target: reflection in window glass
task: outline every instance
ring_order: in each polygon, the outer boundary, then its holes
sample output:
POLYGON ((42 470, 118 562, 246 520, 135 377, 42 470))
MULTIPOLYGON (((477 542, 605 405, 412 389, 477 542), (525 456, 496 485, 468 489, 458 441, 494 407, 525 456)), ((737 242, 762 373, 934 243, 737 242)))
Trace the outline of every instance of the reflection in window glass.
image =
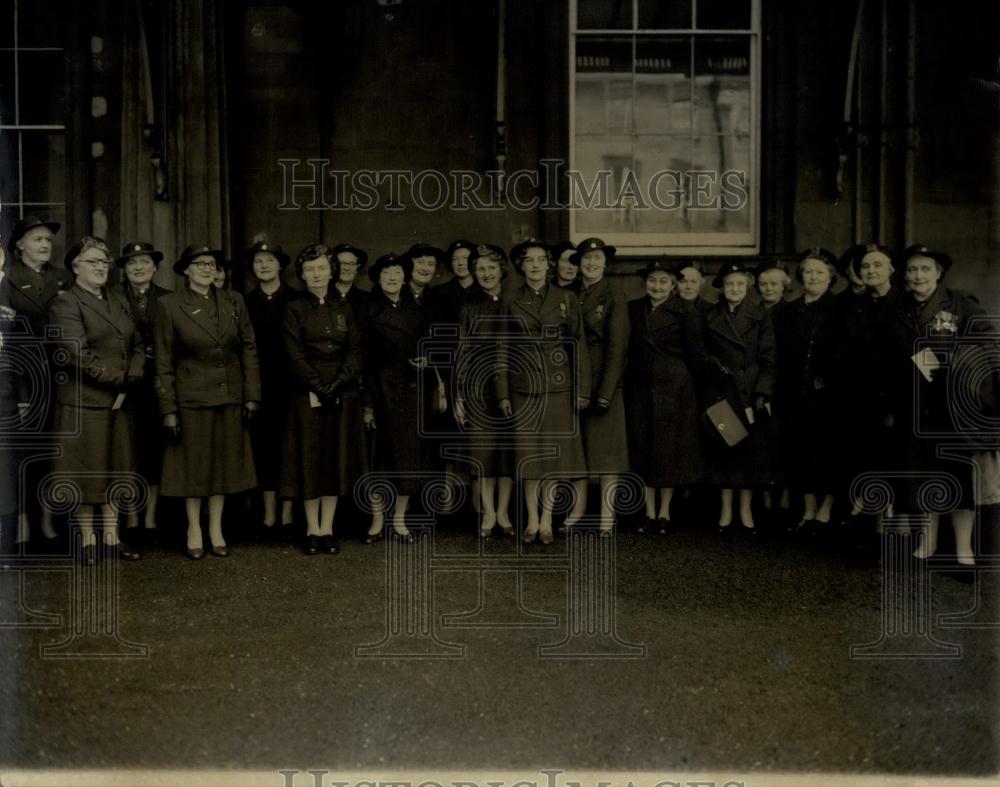
POLYGON ((577 28, 582 29, 632 29, 632 0, 577 0, 577 28))

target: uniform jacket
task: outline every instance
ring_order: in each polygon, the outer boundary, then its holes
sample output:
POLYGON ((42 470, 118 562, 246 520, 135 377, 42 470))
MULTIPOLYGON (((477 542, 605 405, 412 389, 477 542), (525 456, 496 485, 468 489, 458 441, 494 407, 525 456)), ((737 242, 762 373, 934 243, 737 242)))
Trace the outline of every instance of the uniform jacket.
POLYGON ((210 286, 208 296, 202 296, 184 286, 177 291, 159 299, 154 318, 154 341, 156 365, 156 387, 162 415, 173 413, 180 407, 210 407, 261 401, 261 388, 258 357, 253 329, 244 301, 239 294, 210 286), (215 303, 218 319, 211 320, 205 302, 211 298, 215 303))
POLYGON ((49 315, 49 324, 63 329, 58 344, 68 354, 70 366, 79 371, 79 382, 76 374, 67 374, 64 382, 59 382, 61 375, 56 375, 56 401, 62 404, 94 408, 110 408, 116 397, 128 384, 141 381, 144 372, 145 350, 140 336, 128 312, 128 305, 119 293, 105 291, 101 299, 75 286, 52 302, 49 315))
POLYGON ((9 305, 21 316, 27 318, 33 335, 37 337, 43 336, 49 308, 52 303, 61 293, 73 286, 73 276, 66 270, 47 264, 43 267, 40 274, 36 274, 30 267, 18 259, 10 266, 8 276, 10 280, 9 305))
POLYGON ((577 292, 584 325, 587 346, 590 358, 591 382, 590 397, 610 401, 622 382, 628 349, 630 328, 627 303, 623 293, 606 278, 589 287, 581 286, 577 292))
POLYGON ((835 376, 835 357, 837 345, 837 297, 828 291, 818 299, 807 306, 803 296, 780 307, 774 315, 778 358, 777 384, 779 392, 791 397, 799 395, 813 396, 822 391, 828 393, 835 376))
POLYGON ((775 389, 776 357, 774 329, 771 317, 760 303, 747 298, 742 303, 733 317, 728 316, 728 305, 724 298, 703 313, 703 334, 708 360, 722 365, 731 373, 718 380, 726 386, 733 385, 743 407, 752 406, 756 396, 772 397, 775 389))
POLYGON ((592 378, 589 352, 583 351, 586 347, 586 339, 578 300, 573 292, 548 284, 541 299, 525 284, 508 295, 508 307, 510 338, 500 344, 501 355, 498 366, 498 399, 508 399, 511 391, 537 395, 575 390, 579 396, 589 397, 592 378))
POLYGON ((506 298, 502 293, 494 298, 488 295, 476 286, 475 291, 464 304, 461 315, 461 338, 456 367, 456 385, 459 398, 469 396, 481 396, 484 400, 497 401, 497 367, 499 355, 499 346, 507 330, 507 309, 506 298), (483 384, 481 390, 473 392, 465 389, 472 378, 483 384), (493 370, 486 380, 482 373, 484 368, 493 370))
POLYGON ((311 293, 306 293, 288 304, 284 317, 282 335, 290 373, 294 382, 294 389, 300 392, 315 391, 318 386, 333 383, 340 389, 357 384, 361 371, 361 332, 352 307, 346 299, 328 296, 322 301, 311 293))
POLYGON ((416 303, 405 284, 398 301, 395 305, 376 288, 367 303, 365 322, 363 326, 363 365, 366 390, 374 393, 383 390, 386 383, 392 386, 404 385, 415 390, 419 379, 424 374, 408 362, 420 355, 420 341, 428 335, 429 329, 428 313, 416 303))
POLYGON ((138 330, 147 356, 150 379, 155 375, 155 364, 153 360, 153 318, 156 304, 160 298, 172 292, 151 282, 147 292, 148 303, 145 319, 140 315, 137 307, 135 290, 127 280, 123 280, 109 289, 121 296, 127 304, 129 315, 138 330))

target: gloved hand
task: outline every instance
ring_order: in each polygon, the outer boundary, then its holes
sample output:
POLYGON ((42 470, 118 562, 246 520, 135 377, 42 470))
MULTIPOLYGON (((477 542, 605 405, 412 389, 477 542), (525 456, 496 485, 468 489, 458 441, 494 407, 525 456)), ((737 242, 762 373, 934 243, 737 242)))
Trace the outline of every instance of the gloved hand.
POLYGON ((331 382, 318 385, 315 390, 323 402, 327 404, 339 404, 339 399, 338 395, 339 387, 336 383, 331 382))
POLYGON ((177 441, 180 439, 181 429, 178 418, 177 413, 171 413, 163 417, 163 428, 167 434, 167 438, 173 441, 177 441))
POLYGON ((259 404, 255 401, 249 401, 244 404, 244 418, 247 423, 252 422, 259 408, 259 404))
POLYGON ((598 414, 601 415, 605 414, 609 411, 610 407, 610 401, 606 399, 602 398, 597 398, 595 404, 594 402, 594 407, 598 414))

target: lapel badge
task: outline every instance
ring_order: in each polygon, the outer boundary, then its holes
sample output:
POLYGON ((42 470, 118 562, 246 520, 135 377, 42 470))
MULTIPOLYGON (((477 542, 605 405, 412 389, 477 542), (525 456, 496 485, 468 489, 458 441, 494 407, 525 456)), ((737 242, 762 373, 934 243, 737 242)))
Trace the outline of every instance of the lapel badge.
POLYGON ((566 319, 568 315, 567 306, 565 301, 561 301, 559 305, 561 317, 564 319, 566 319))
POLYGON ((958 319, 957 315, 947 311, 943 310, 937 313, 934 318, 931 327, 931 333, 938 335, 956 335, 958 332, 958 319))
POLYGON ((601 320, 603 319, 605 309, 603 304, 598 304, 595 309, 594 312, 596 319, 601 320))
POLYGON ((347 331, 346 319, 344 315, 338 314, 336 317, 336 327, 338 331, 347 331))

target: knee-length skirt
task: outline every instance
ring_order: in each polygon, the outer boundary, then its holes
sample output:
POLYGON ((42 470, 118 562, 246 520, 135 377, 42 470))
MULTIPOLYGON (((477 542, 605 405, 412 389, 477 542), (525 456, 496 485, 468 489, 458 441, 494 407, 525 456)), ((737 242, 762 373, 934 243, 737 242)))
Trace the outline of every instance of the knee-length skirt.
POLYGON ((97 505, 135 499, 143 494, 139 487, 142 482, 136 477, 132 412, 123 408, 116 410, 110 408, 86 408, 56 402, 54 414, 54 427, 60 438, 61 456, 53 461, 53 472, 62 477, 57 484, 69 483, 78 504, 97 505))
POLYGON ((624 397, 623 392, 621 387, 614 392, 607 412, 599 414, 591 402, 591 407, 580 414, 582 438, 587 470, 589 475, 608 474, 620 474, 629 470, 628 440, 627 436, 624 397))
POLYGON ((311 407, 308 395, 296 395, 290 398, 287 423, 282 441, 280 483, 278 489, 280 496, 307 500, 325 496, 342 496, 351 494, 355 483, 368 469, 365 432, 360 398, 357 390, 345 392, 341 397, 339 405, 323 404, 319 407, 311 407))
POLYGON ((519 479, 530 480, 566 478, 574 479, 587 477, 587 468, 580 428, 580 418, 575 405, 574 394, 570 391, 535 394, 511 391, 515 437, 516 474, 519 479))
POLYGON ((160 493, 165 496, 188 497, 201 497, 242 492, 255 487, 257 483, 248 428, 243 419, 241 405, 232 404, 214 407, 194 408, 182 407, 177 410, 181 431, 179 439, 168 441, 165 446, 160 493))

